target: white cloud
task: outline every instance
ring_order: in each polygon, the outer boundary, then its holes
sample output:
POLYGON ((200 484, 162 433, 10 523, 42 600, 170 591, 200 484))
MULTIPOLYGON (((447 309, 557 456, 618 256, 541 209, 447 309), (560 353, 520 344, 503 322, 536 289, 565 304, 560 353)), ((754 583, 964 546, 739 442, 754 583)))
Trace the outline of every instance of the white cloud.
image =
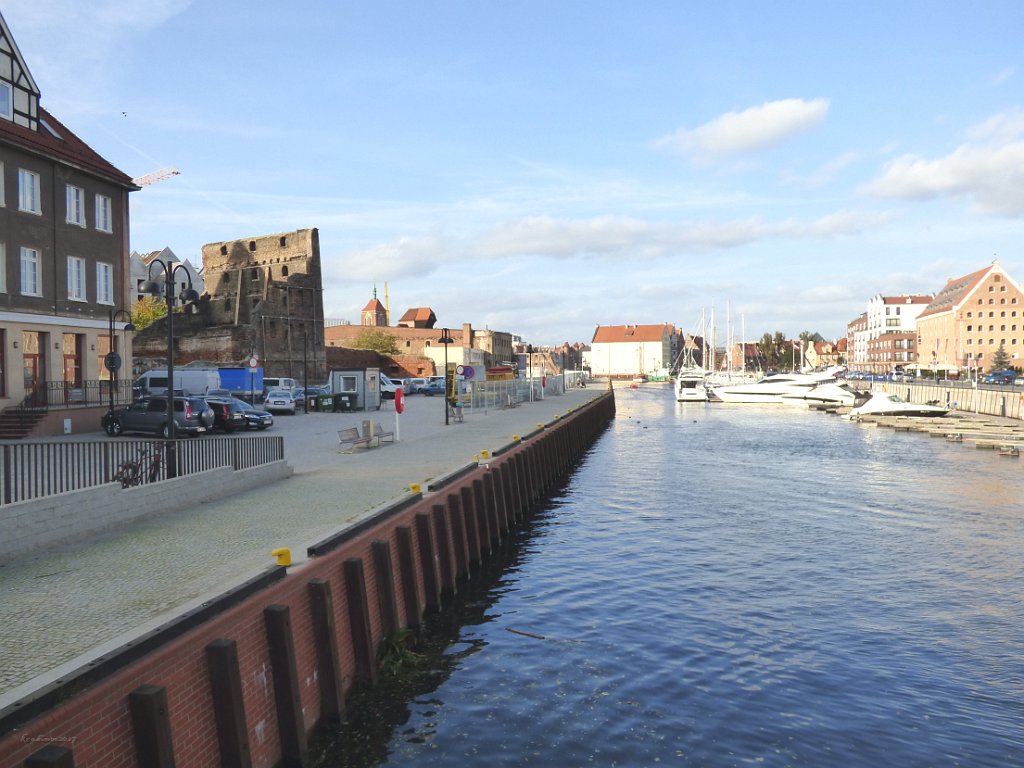
POLYGON ((914 155, 904 155, 890 162, 879 177, 864 187, 865 192, 879 197, 924 200, 947 198, 966 198, 972 202, 974 210, 985 214, 1010 217, 1024 216, 1024 124, 1024 110, 1015 110, 999 114, 967 131, 967 141, 945 156, 929 159, 914 155))
POLYGON ((699 158, 724 156, 748 153, 774 146, 817 126, 824 120, 829 108, 829 99, 787 99, 770 102, 738 112, 730 112, 694 129, 683 129, 657 140, 656 145, 699 158))

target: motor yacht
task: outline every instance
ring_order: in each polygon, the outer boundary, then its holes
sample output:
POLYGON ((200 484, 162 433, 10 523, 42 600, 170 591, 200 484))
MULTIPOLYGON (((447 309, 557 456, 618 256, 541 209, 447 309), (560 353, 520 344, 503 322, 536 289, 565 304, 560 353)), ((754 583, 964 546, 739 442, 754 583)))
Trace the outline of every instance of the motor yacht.
POLYGON ((794 404, 829 404, 853 406, 866 402, 870 395, 866 392, 855 389, 849 382, 837 380, 831 380, 806 389, 802 388, 794 392, 782 395, 783 402, 794 404))
POLYGON ((929 416, 933 417, 944 416, 948 413, 949 409, 938 405, 910 403, 891 393, 878 392, 873 394, 867 402, 852 409, 849 414, 850 420, 856 420, 864 416, 929 416))
POLYGON ((807 393, 820 385, 835 382, 834 374, 829 372, 807 374, 801 373, 784 373, 767 376, 754 383, 712 385, 710 392, 710 399, 724 402, 739 403, 784 403, 784 396, 796 396, 807 393))

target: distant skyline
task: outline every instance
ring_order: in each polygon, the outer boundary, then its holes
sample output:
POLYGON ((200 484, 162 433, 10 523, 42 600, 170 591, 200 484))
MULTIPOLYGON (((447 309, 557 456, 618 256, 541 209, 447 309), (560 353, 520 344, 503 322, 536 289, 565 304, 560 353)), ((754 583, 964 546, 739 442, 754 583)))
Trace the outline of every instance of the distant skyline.
POLYGON ((701 311, 715 307, 719 338, 724 338, 726 307, 749 341, 779 330, 791 338, 806 330, 836 339, 876 294, 925 294, 999 259, 1013 279, 1024 282, 1024 50, 1024 4, 997 0, 981 3, 655 2, 367 3, 306 1, 281 4, 168 0, 4 0, 0 8, 42 93, 41 104, 113 164, 134 177, 174 165, 182 174, 131 194, 131 250, 146 252, 167 248, 199 265, 202 244, 316 226, 320 232, 325 315, 358 323, 361 308, 387 285, 393 320, 410 307, 431 306, 441 326, 472 325, 512 332, 535 344, 590 341, 596 325, 671 323, 697 333, 701 311))

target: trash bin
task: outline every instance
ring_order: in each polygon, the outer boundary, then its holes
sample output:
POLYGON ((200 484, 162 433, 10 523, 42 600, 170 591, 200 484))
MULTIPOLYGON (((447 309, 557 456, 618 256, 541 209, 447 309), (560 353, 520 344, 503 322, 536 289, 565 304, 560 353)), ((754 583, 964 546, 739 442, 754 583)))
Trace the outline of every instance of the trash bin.
POLYGON ((329 394, 323 394, 314 399, 314 403, 316 403, 317 407, 320 412, 333 412, 335 409, 334 397, 329 394))
POLYGON ((334 406, 336 411, 354 411, 356 407, 356 393, 342 393, 334 395, 334 406))

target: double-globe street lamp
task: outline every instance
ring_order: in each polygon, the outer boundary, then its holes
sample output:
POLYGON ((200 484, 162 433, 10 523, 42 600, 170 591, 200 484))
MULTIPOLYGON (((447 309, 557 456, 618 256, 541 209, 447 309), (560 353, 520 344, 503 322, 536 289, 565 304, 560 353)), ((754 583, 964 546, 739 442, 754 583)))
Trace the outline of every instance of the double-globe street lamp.
POLYGON ((449 425, 448 377, 448 345, 454 343, 454 339, 451 337, 449 328, 442 328, 442 335, 437 342, 443 344, 445 349, 445 364, 444 371, 445 375, 444 380, 445 382, 444 387, 443 398, 445 410, 445 426, 449 425))
POLYGON ((114 323, 122 315, 126 322, 122 329, 126 332, 134 332, 136 328, 131 321, 131 317, 127 310, 122 309, 116 310, 110 308, 109 313, 108 340, 108 352, 104 359, 104 365, 111 376, 109 391, 109 411, 108 418, 112 418, 115 402, 114 388, 119 386, 119 372, 123 362, 121 355, 115 351, 114 342, 114 323))
POLYGON ((174 412, 175 393, 174 382, 174 352, 173 311, 177 299, 184 305, 194 302, 200 297, 192 285, 191 275, 183 264, 173 264, 158 258, 149 264, 148 280, 140 286, 141 291, 156 297, 160 296, 161 284, 153 279, 154 266, 159 266, 163 274, 163 283, 162 287, 167 309, 167 423, 165 446, 165 460, 168 478, 177 477, 175 454, 176 424, 174 412), (174 293, 174 279, 179 270, 185 274, 188 287, 183 289, 177 298, 174 293))

